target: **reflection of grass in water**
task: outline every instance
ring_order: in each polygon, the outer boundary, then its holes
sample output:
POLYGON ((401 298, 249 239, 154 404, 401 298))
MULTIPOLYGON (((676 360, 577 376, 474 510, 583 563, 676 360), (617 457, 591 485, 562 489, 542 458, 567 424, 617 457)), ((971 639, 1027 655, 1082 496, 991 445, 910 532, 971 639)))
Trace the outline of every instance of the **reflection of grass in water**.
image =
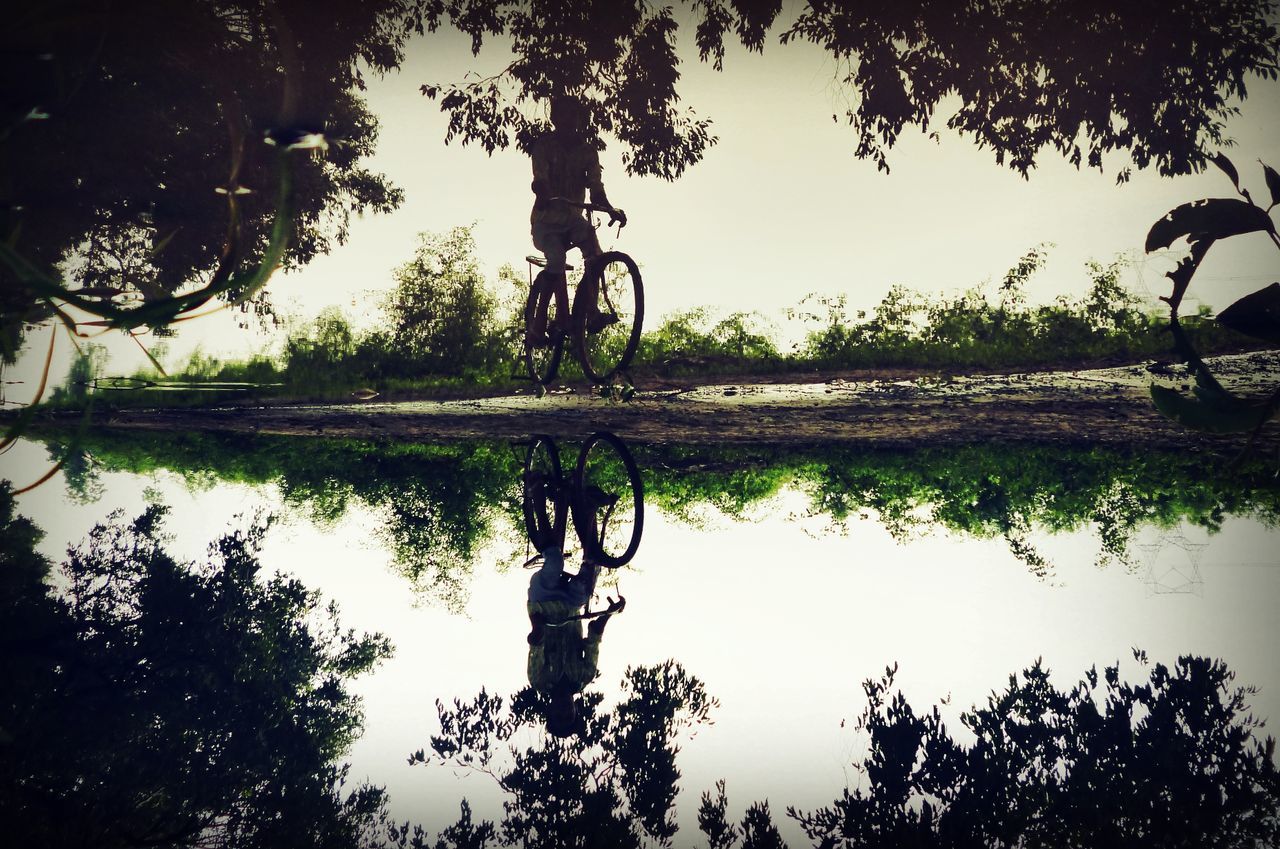
MULTIPOLYGON (((783 451, 744 447, 631 447, 643 475, 646 507, 696 524, 711 512, 742 519, 769 505, 784 488, 795 488, 808 498, 808 512, 839 525, 871 512, 901 541, 933 527, 981 538, 1005 538, 1013 552, 1040 575, 1051 569, 1030 543, 1030 535, 1092 528, 1101 546, 1100 561, 1129 563, 1129 543, 1138 527, 1190 524, 1217 530, 1227 516, 1250 517, 1272 527, 1280 516, 1280 488, 1266 463, 1251 457, 1232 467, 1202 454, 1029 446, 974 446, 913 451, 863 451, 845 445, 783 451)), ((519 481, 522 455, 503 442, 435 445, 219 435, 118 433, 88 436, 81 446, 96 458, 95 470, 146 473, 166 468, 199 482, 209 478, 278 486, 285 501, 316 522, 333 522, 355 502, 378 510, 397 566, 426 599, 461 608, 475 556, 505 521, 521 527, 519 481)), ((624 486, 621 464, 602 475, 609 488, 624 486)), ((567 475, 578 445, 562 445, 567 475)))

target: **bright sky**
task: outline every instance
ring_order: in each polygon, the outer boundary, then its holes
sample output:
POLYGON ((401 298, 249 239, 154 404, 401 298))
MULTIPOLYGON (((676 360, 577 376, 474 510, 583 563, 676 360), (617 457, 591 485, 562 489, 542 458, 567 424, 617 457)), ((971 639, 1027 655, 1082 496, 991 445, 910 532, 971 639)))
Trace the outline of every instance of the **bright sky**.
MULTIPOLYGON (((1170 257, 1143 258, 1141 245, 1151 224, 1175 205, 1202 197, 1231 195, 1229 181, 1216 171, 1177 180, 1139 171, 1127 186, 1114 184, 1119 158, 1103 173, 1078 170, 1048 153, 1028 181, 995 163, 992 154, 941 128, 950 112, 939 110, 937 143, 918 132, 907 132, 890 155, 891 175, 853 157, 854 135, 830 116, 843 112, 843 95, 833 83, 833 65, 817 47, 772 45, 763 56, 730 49, 721 74, 688 55, 680 88, 686 104, 712 119, 720 142, 676 183, 625 176, 616 143, 603 156, 609 198, 628 212, 630 223, 620 238, 602 237, 641 261, 646 287, 648 327, 673 310, 709 305, 724 311, 758 310, 774 320, 808 293, 846 294, 854 308, 872 308, 895 282, 932 294, 953 293, 999 275, 1030 247, 1047 240, 1057 245, 1029 292, 1035 302, 1084 293, 1084 261, 1126 254, 1139 261, 1128 280, 1140 294, 1165 294, 1170 257)), ((507 60, 497 49, 473 60, 467 41, 450 31, 412 42, 402 71, 370 82, 367 102, 383 124, 377 154, 370 164, 404 189, 408 199, 396 213, 355 221, 348 243, 296 273, 274 277, 269 290, 280 311, 308 319, 332 304, 371 322, 395 267, 411 257, 418 233, 473 223, 484 266, 491 273, 508 261, 522 267, 529 245, 530 169, 527 158, 514 149, 488 156, 478 147, 444 146, 445 118, 418 90, 421 83, 458 81, 469 68, 492 74, 507 60)), ((1220 308, 1276 279, 1274 246, 1256 234, 1214 249, 1189 295, 1220 308)), ((1230 153, 1257 197, 1266 196, 1256 158, 1280 167, 1280 84, 1255 79, 1241 115, 1228 126, 1238 146, 1230 153)), ((230 316, 192 321, 169 346, 169 363, 198 345, 214 355, 241 354, 267 346, 264 334, 231 330, 230 316)), ((131 342, 117 339, 113 343, 112 373, 126 372, 145 362, 131 342)), ((26 376, 43 356, 47 337, 33 335, 40 356, 27 358, 26 376)), ((61 343, 55 375, 64 374, 71 347, 61 343)))

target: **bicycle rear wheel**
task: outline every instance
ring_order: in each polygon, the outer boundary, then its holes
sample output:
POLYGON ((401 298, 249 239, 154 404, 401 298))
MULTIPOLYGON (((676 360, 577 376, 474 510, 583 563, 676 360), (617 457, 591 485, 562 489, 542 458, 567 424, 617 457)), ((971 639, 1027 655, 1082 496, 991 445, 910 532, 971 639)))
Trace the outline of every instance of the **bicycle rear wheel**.
POLYGON ((557 524, 563 524, 563 516, 556 508, 557 496, 564 487, 557 447, 552 439, 546 436, 534 436, 531 441, 525 455, 522 478, 522 508, 528 538, 536 550, 541 551, 556 544, 563 537, 562 528, 557 531, 557 524))
POLYGON ((637 350, 643 324, 644 298, 641 277, 636 263, 627 254, 611 251, 603 254, 594 262, 590 279, 580 283, 578 296, 573 309, 578 355, 588 377, 598 382, 604 382, 629 366, 637 350))
MULTIPOLYGON (((548 346, 531 345, 527 333, 533 327, 540 293, 549 288, 553 284, 548 278, 548 272, 544 269, 535 278, 526 301, 524 312, 524 325, 526 332, 524 343, 523 357, 528 375, 534 382, 544 385, 550 383, 556 376, 563 353, 565 343, 563 337, 557 338, 548 346)), ((552 327, 559 317, 555 297, 551 296, 547 308, 547 327, 552 327)))
POLYGON ((632 456, 621 439, 611 433, 599 432, 589 437, 580 450, 574 480, 573 521, 584 548, 584 557, 606 567, 617 568, 629 562, 638 550, 643 528, 643 486, 639 471, 632 456))

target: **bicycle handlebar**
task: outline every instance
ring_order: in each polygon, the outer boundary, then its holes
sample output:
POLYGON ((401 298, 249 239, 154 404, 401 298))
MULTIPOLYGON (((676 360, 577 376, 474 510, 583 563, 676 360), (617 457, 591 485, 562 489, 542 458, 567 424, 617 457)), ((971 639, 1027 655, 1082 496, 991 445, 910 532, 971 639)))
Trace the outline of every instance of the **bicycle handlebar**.
POLYGON ((585 204, 560 196, 553 196, 550 200, 554 202, 560 202, 590 212, 597 212, 609 215, 611 224, 615 221, 619 222, 619 229, 625 226, 627 219, 624 211, 615 207, 608 207, 589 203, 585 204))

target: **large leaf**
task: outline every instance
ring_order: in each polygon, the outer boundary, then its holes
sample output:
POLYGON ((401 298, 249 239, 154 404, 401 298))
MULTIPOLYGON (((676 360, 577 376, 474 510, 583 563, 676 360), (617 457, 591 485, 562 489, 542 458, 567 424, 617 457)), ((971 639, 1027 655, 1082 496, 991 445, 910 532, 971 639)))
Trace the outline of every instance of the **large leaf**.
POLYGON ((1227 198, 1211 198, 1184 204, 1174 209, 1153 225, 1147 236, 1145 246, 1146 252, 1168 247, 1176 240, 1185 236, 1193 243, 1215 240, 1246 233, 1272 230, 1271 220, 1263 210, 1242 200, 1227 198))
POLYGON ((1280 342, 1280 283, 1273 284, 1240 299, 1217 315, 1218 323, 1242 334, 1270 342, 1280 342))
POLYGON ((1234 186, 1239 190, 1239 180, 1238 171, 1230 160, 1223 154, 1218 152, 1210 161, 1225 173, 1231 180, 1234 186))
POLYGON ((1264 170, 1265 181, 1270 193, 1272 205, 1280 204, 1280 175, 1271 167, 1263 162, 1262 166, 1264 170))

